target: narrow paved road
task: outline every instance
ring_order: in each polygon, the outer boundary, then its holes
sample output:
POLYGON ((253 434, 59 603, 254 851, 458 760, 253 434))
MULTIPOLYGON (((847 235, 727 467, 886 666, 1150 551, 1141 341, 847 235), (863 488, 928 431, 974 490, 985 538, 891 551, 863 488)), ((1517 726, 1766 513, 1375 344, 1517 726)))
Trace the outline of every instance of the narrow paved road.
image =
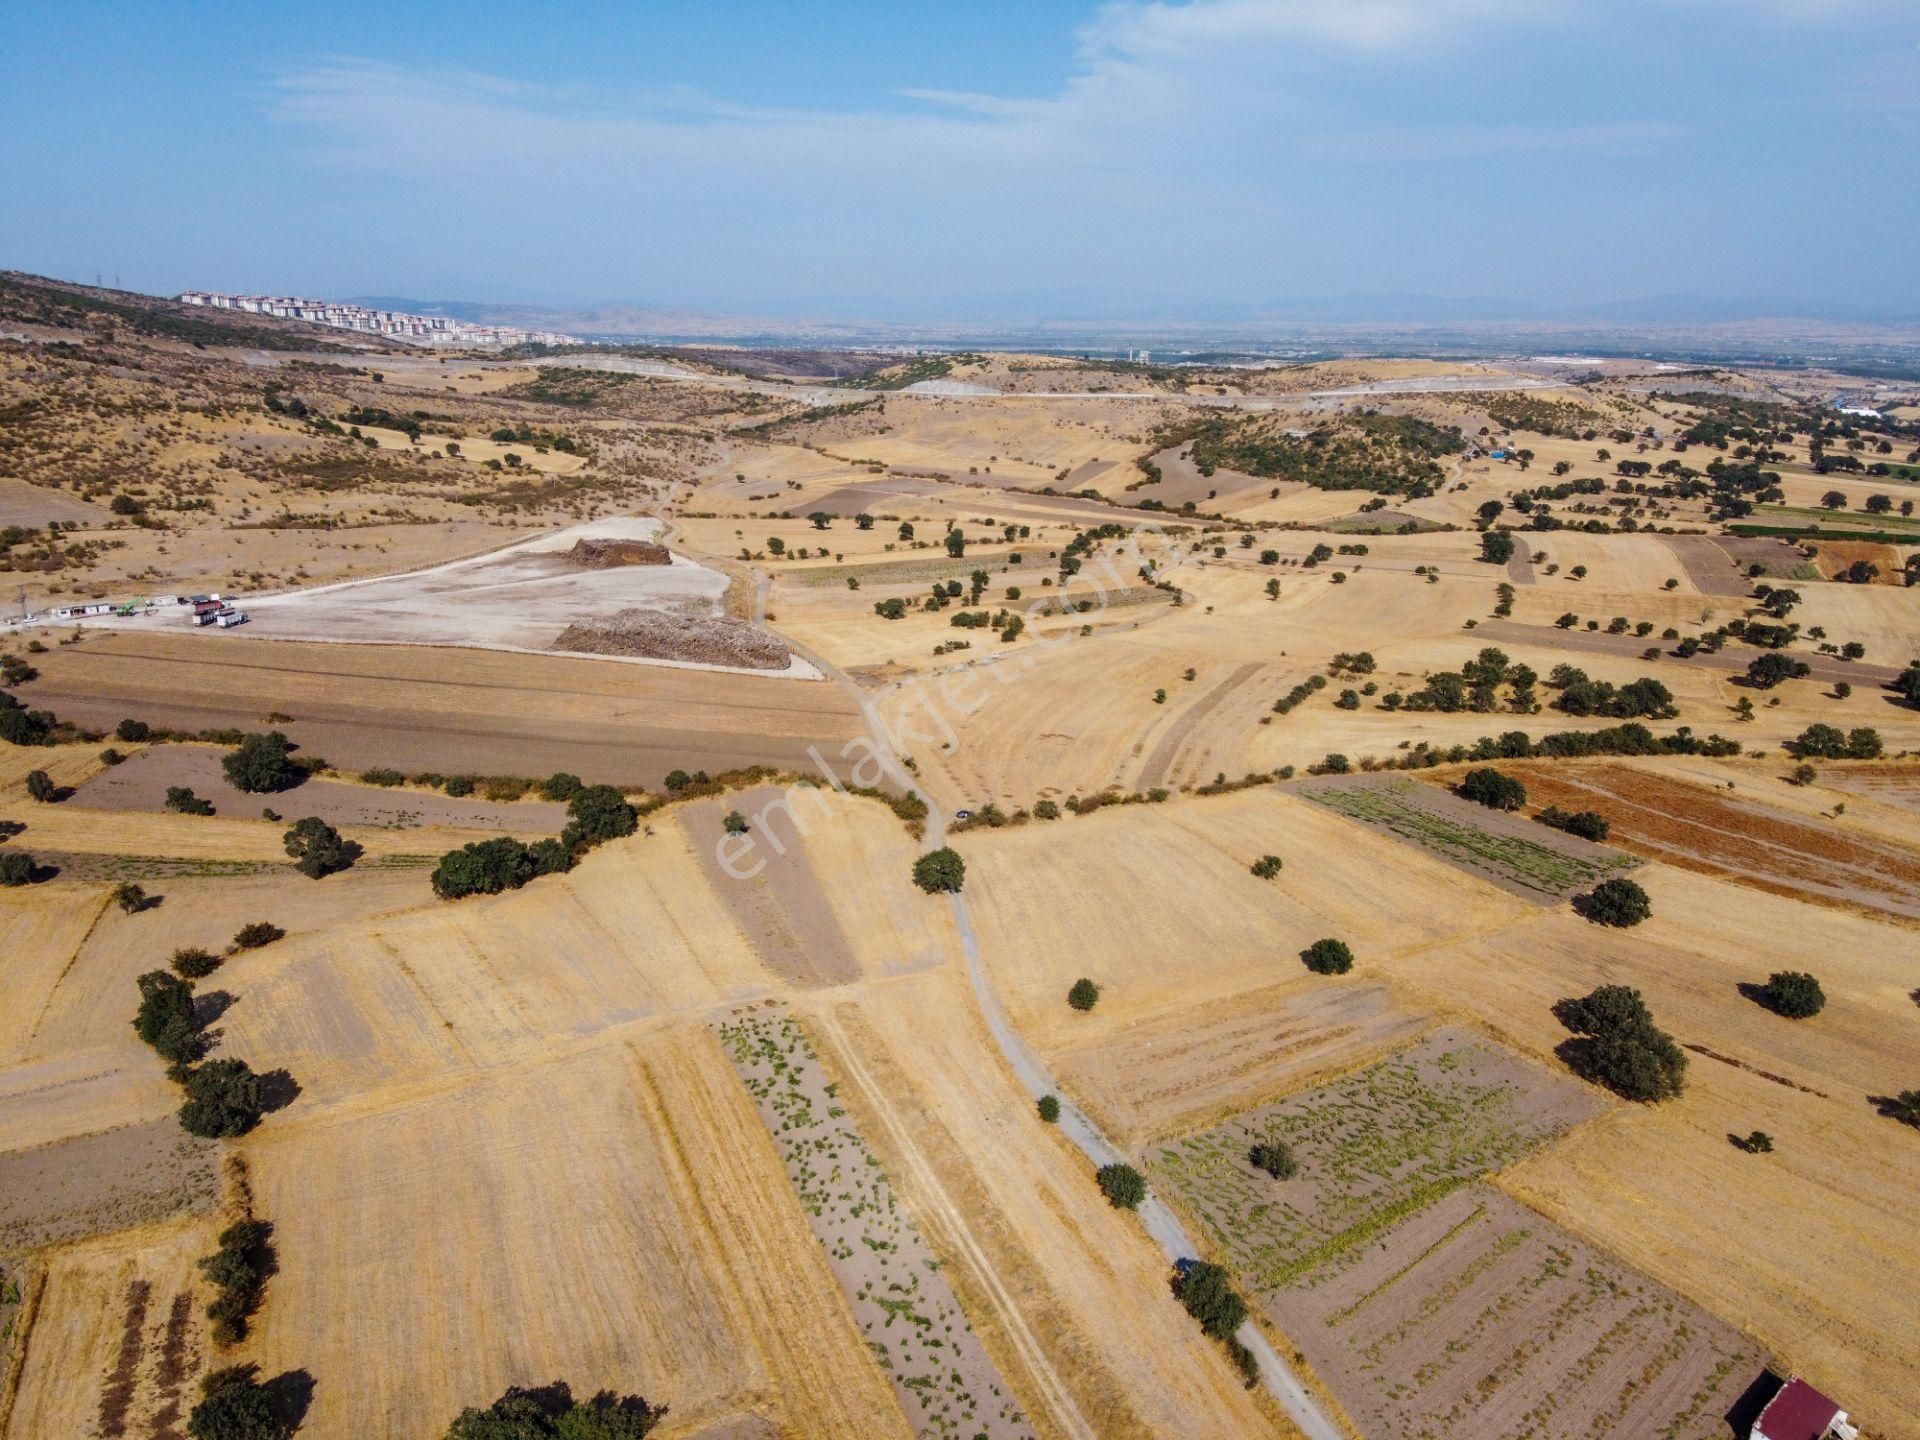
MULTIPOLYGON (((959 892, 949 898, 967 961, 969 977, 983 1019, 1016 1077, 1034 1099, 1051 1094, 1062 1098, 1059 1129, 1097 1168, 1128 1159, 1063 1092, 1007 1019, 985 969, 968 902, 959 892)), ((1328 1417, 1305 1385, 1250 1318, 1235 1336, 1254 1355, 1264 1384, 1308 1440, 1345 1440, 1343 1430, 1328 1417)), ((1138 1212, 1146 1229, 1171 1262, 1198 1256, 1196 1248, 1172 1210, 1151 1192, 1138 1212)), ((913 787, 930 805, 929 843, 936 848, 944 841, 944 821, 939 807, 917 783, 913 787)))

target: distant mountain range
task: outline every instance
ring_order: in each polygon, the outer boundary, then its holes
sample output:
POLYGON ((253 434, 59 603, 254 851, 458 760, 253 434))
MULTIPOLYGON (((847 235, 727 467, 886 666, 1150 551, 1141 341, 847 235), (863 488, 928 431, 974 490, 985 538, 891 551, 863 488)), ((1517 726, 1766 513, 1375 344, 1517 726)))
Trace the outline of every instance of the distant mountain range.
POLYGON ((1807 300, 1771 301, 1674 295, 1555 308, 1493 297, 1454 298, 1402 293, 1358 293, 1332 297, 1280 297, 1245 306, 1101 303, 1094 297, 1004 296, 982 303, 974 316, 913 320, 844 318, 858 313, 885 314, 880 302, 819 301, 816 315, 718 312, 623 302, 562 306, 463 300, 432 300, 390 295, 345 297, 357 304, 481 323, 554 330, 602 340, 864 343, 1008 343, 1022 339, 1059 344, 1289 341, 1319 335, 1403 337, 1417 334, 1437 343, 1452 335, 1486 345, 1499 335, 1515 345, 1530 337, 1555 343, 1605 340, 1631 345, 1652 339, 1708 343, 1732 333, 1745 345, 1761 339, 1823 343, 1867 338, 1901 347, 1920 343, 1920 314, 1854 314, 1807 300))

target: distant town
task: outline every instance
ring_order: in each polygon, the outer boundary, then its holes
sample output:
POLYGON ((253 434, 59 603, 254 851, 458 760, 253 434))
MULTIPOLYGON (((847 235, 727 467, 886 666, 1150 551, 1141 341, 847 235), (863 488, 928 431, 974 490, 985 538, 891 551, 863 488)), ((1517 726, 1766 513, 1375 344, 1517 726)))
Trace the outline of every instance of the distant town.
POLYGON ((367 334, 375 334, 429 346, 503 348, 523 344, 565 345, 583 343, 574 337, 555 332, 476 324, 444 316, 429 316, 310 298, 189 291, 177 297, 185 304, 271 315, 367 334))

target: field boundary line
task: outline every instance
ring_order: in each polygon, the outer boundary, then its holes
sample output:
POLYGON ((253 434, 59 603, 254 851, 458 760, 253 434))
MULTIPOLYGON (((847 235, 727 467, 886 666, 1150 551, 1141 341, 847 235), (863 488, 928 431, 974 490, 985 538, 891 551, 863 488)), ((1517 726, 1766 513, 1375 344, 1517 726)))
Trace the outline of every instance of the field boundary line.
POLYGON ((53 1003, 56 995, 71 972, 106 912, 106 908, 113 898, 109 891, 101 895, 92 919, 52 985, 47 988, 44 999, 24 1040, 28 1045, 37 1037, 38 1031, 53 1003))

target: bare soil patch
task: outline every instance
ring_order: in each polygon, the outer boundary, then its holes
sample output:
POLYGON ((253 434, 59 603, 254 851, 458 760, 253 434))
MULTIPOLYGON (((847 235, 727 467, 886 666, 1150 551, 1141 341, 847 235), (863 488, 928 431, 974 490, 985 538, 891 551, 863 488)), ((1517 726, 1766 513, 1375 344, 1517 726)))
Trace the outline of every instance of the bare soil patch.
POLYGON ((1823 904, 1855 906, 1892 915, 1920 919, 1920 851, 1826 822, 1811 821, 1661 774, 1622 765, 1596 765, 1526 772, 1530 798, 1540 803, 1600 811, 1612 823, 1612 839, 1630 851, 1680 868, 1727 879, 1789 897, 1823 904))
POLYGON ((1551 905, 1634 862, 1627 854, 1466 800, 1438 786, 1391 773, 1312 777, 1295 787, 1301 795, 1362 823, 1383 829, 1515 895, 1551 905))
POLYGON ((559 634, 552 649, 589 654, 671 660, 758 670, 786 670, 793 659, 786 642, 752 625, 728 617, 632 608, 624 609, 607 618, 574 622, 559 634))
POLYGON ((1665 542, 1678 558, 1696 589, 1705 596, 1744 596, 1751 593, 1753 582, 1744 573, 1749 563, 1767 564, 1769 575, 1778 578, 1789 574, 1802 561, 1798 551, 1784 541, 1764 540, 1729 542, 1709 535, 1665 537, 1665 542), (1734 543, 1760 551, 1749 559, 1731 553, 1728 547, 1734 543))
POLYGON ((401 829, 435 826, 498 830, 518 834, 553 834, 565 824, 567 812, 564 804, 535 801, 502 804, 413 790, 313 779, 283 793, 263 795, 240 792, 228 782, 221 764, 226 751, 198 745, 154 745, 88 780, 66 803, 77 808, 107 811, 163 810, 167 789, 184 785, 214 804, 217 814, 237 818, 258 818, 265 807, 289 818, 313 816, 333 824, 401 829))
POLYGON ((188 1136, 171 1115, 161 1119, 0 1155, 0 1253, 31 1249, 146 1224, 180 1213, 203 1213, 218 1202, 218 1144, 188 1136))
POLYGON ((63 719, 109 731, 128 715, 181 730, 280 728, 310 753, 344 768, 542 776, 563 769, 596 783, 655 784, 674 768, 717 772, 760 764, 799 769, 812 745, 830 754, 863 729, 852 702, 832 685, 779 683, 762 676, 481 651, 257 642, 226 647, 194 635, 99 633, 35 658, 43 677, 20 690, 22 702, 53 710, 63 719), (268 726, 262 717, 277 711, 295 718, 268 726))
POLYGON ((766 966, 786 981, 809 988, 845 983, 860 977, 860 966, 799 840, 788 823, 773 833, 764 824, 753 829, 753 861, 740 865, 742 872, 754 870, 754 861, 765 864, 747 879, 729 873, 718 855, 727 811, 737 808, 745 817, 755 817, 782 792, 766 786, 722 801, 703 801, 676 809, 675 818, 719 899, 766 966))

